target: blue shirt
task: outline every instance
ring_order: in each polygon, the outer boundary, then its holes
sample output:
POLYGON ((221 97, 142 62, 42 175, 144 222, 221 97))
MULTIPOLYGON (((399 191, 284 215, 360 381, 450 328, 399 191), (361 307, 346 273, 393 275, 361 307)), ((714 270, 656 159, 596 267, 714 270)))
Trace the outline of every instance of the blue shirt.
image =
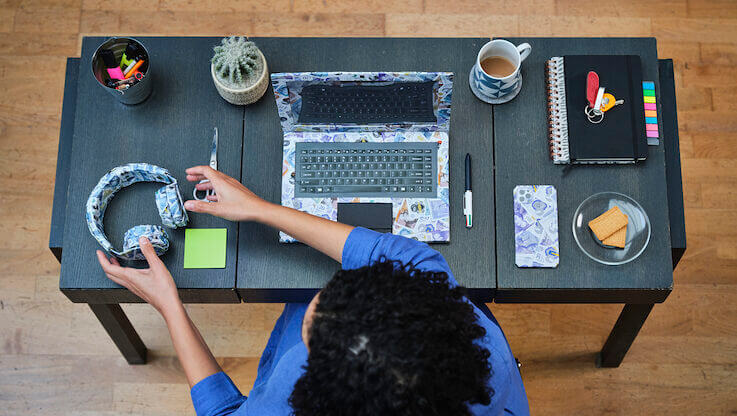
MULTIPOLYGON (((214 374, 202 380, 192 387, 191 395, 198 416, 227 415, 289 415, 293 412, 288 400, 296 382, 304 372, 308 353, 301 337, 301 327, 307 304, 286 304, 284 311, 277 321, 260 361, 256 380, 248 398, 244 397, 224 371, 214 374)), ((473 415, 529 415, 529 409, 526 395, 517 365, 504 335, 488 308, 483 311, 474 305, 479 324, 486 330, 486 336, 478 342, 489 350, 492 373, 489 383, 494 393, 488 406, 476 404, 470 406, 473 415)), ((355 228, 350 234, 345 244, 342 255, 343 269, 353 269, 372 264, 382 258, 414 264, 417 269, 446 272, 449 276, 451 284, 458 285, 442 255, 424 243, 391 234, 382 234, 362 228, 355 228)))

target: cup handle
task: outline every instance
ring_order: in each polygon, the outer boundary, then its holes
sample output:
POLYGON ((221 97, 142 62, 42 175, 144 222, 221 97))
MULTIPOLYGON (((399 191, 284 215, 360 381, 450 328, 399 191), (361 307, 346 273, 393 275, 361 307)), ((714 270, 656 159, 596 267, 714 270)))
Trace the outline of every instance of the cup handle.
POLYGON ((530 53, 531 51, 531 46, 527 43, 522 43, 516 47, 520 55, 520 62, 523 62, 530 53))

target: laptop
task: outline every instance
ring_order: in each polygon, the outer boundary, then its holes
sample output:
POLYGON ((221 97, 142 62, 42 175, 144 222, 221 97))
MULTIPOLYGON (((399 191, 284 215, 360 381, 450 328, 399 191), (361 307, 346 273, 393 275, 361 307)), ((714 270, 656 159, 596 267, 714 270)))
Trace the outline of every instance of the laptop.
MULTIPOLYGON (((449 198, 449 136, 451 99, 453 74, 448 72, 310 72, 306 73, 272 73, 271 79, 283 133, 282 205, 335 221, 395 234, 426 242, 448 242, 450 237, 449 198)), ((280 232, 280 242, 289 243, 297 240, 280 232)))

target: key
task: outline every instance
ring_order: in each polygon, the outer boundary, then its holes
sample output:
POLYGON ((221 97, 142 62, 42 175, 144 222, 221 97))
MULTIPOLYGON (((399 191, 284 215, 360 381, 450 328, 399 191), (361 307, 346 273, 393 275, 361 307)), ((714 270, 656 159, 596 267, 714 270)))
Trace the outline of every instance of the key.
POLYGON ((378 193, 382 192, 382 186, 336 186, 333 188, 333 192, 338 193, 378 193))

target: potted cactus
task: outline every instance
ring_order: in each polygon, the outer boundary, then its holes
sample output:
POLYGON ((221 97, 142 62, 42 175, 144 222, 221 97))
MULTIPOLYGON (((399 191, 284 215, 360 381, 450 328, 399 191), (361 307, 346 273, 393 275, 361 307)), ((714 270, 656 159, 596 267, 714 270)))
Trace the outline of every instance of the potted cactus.
POLYGON ((245 105, 253 103, 262 97, 268 86, 268 68, 264 55, 254 43, 243 37, 231 37, 222 39, 221 44, 213 48, 214 53, 211 63, 211 76, 218 92, 228 102, 238 105, 245 105))

